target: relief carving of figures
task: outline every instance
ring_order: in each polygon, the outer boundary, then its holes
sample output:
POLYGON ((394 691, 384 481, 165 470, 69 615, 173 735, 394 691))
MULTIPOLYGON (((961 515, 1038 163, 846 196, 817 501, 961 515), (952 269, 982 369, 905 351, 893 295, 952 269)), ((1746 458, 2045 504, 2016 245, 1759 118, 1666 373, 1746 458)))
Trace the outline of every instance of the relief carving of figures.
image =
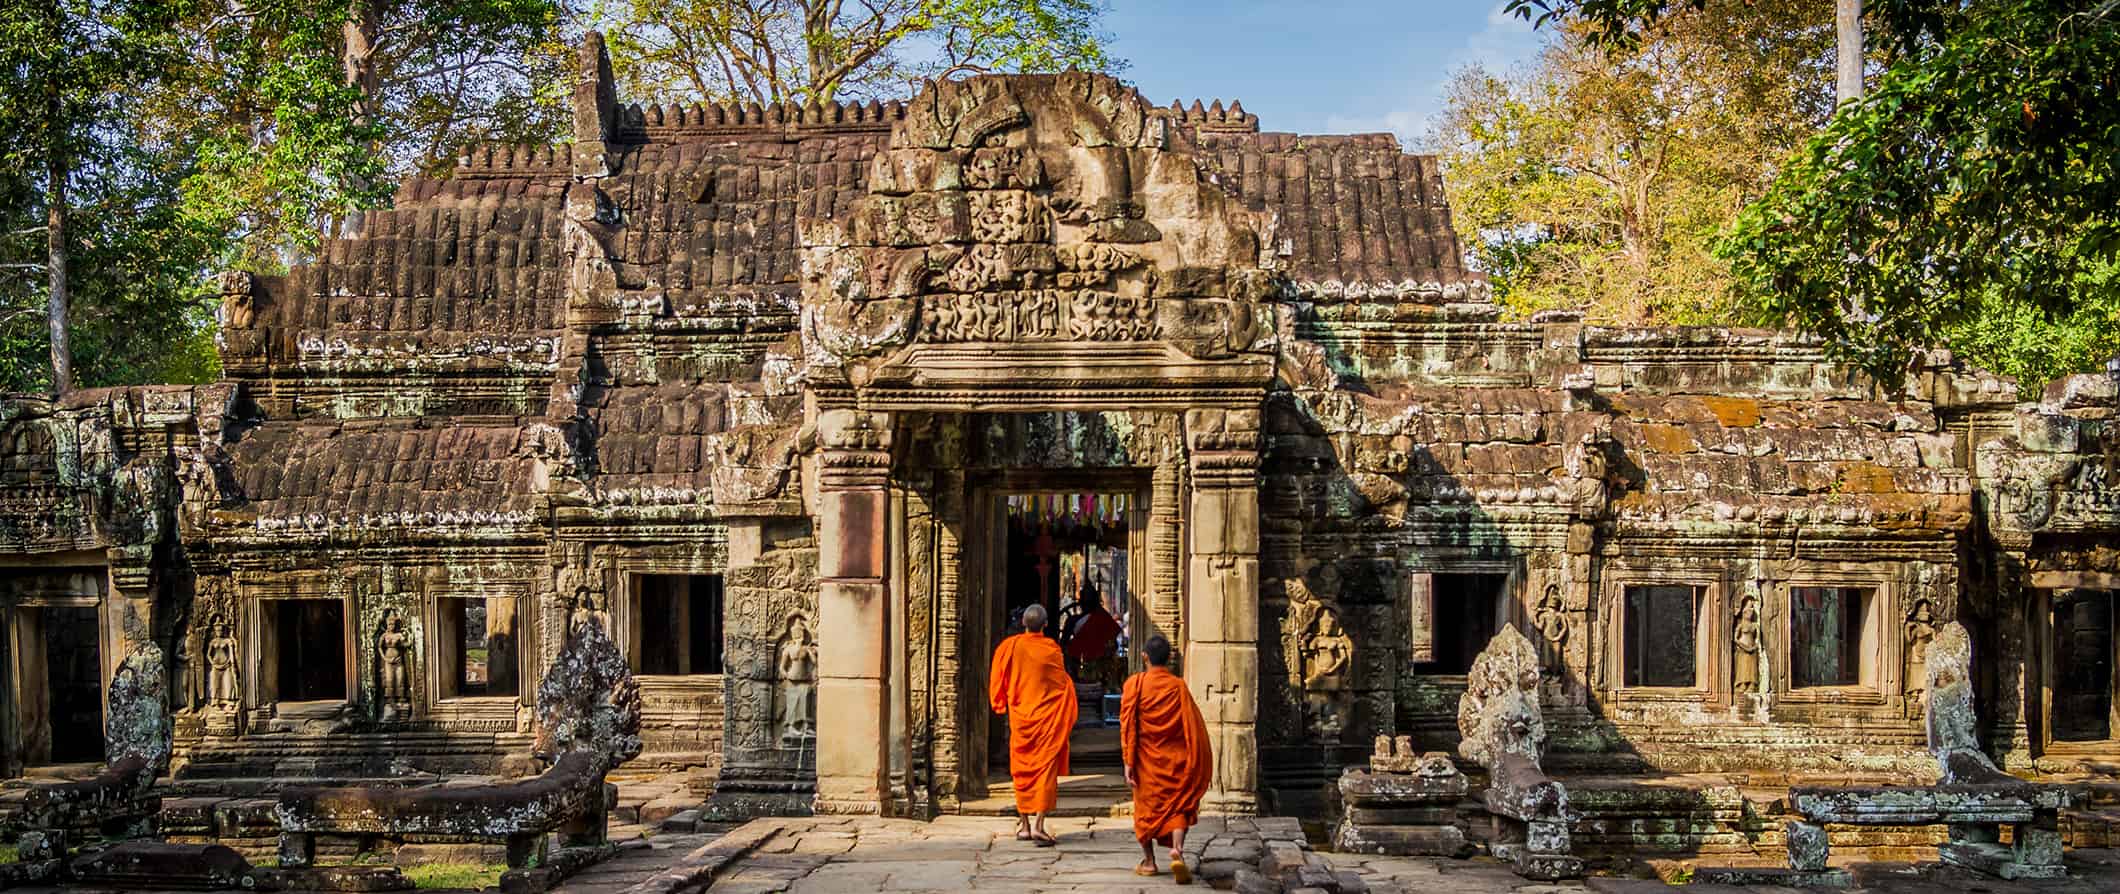
POLYGON ((604 605, 604 597, 601 591, 591 587, 585 583, 577 583, 570 605, 568 629, 569 634, 576 628, 586 623, 593 624, 604 630, 608 634, 611 630, 609 614, 604 605))
POLYGON ((1353 644, 1342 629, 1337 613, 1331 607, 1319 606, 1303 629, 1300 640, 1293 644, 1300 672, 1298 677, 1305 695, 1305 714, 1310 730, 1321 738, 1336 739, 1345 725, 1347 680, 1353 654, 1353 644))
POLYGON ((793 454, 797 441, 794 426, 748 426, 709 436, 706 446, 716 461, 709 474, 713 497, 717 504, 741 503, 777 499, 784 493, 794 463, 793 454))
POLYGON ((208 708, 219 711, 232 711, 237 709, 240 702, 240 692, 237 667, 238 645, 230 625, 224 617, 217 616, 213 621, 212 636, 205 645, 206 673, 206 699, 208 708))
POLYGON ((1757 691, 1758 685, 1761 636, 1760 602, 1756 593, 1747 592, 1737 612, 1733 630, 1733 646, 1734 691, 1740 694, 1750 694, 1757 691))
POLYGON ((815 695, 817 675, 816 644, 807 619, 801 613, 790 616, 778 647, 777 666, 779 682, 778 730, 780 742, 784 745, 798 744, 815 738, 815 695))
POLYGON ((1569 626, 1559 586, 1555 584, 1548 584, 1536 608, 1534 619, 1548 653, 1548 666, 1558 671, 1564 664, 1564 648, 1569 632, 1569 626))
POLYGON ((218 284, 222 299, 221 312, 221 321, 224 329, 249 329, 255 322, 254 300, 254 279, 251 273, 240 271, 231 271, 220 274, 218 284))
POLYGON ((1570 491, 1571 500, 1578 516, 1584 519, 1595 519, 1603 515, 1609 497, 1607 482, 1609 463, 1603 438, 1590 433, 1584 436, 1568 454, 1567 467, 1573 482, 1570 491))
POLYGON ((411 700, 409 665, 411 661, 411 641, 405 630, 403 618, 395 609, 386 610, 382 631, 377 638, 377 649, 380 665, 380 688, 383 701, 383 721, 399 720, 411 700))
POLYGON ((1905 647, 1905 683, 1909 699, 1918 702, 1926 692, 1926 684, 1928 653, 1939 626, 1934 617, 1931 600, 1925 595, 1917 599, 1904 624, 1905 647))

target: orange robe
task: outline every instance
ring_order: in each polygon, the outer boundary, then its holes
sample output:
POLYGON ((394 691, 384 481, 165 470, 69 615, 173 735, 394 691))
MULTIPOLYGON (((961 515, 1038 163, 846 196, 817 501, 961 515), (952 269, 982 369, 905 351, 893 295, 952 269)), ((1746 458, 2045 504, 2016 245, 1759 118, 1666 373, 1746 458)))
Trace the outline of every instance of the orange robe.
POLYGON ((1092 610, 1086 614, 1075 630, 1065 649, 1067 657, 1078 659, 1101 659, 1108 654, 1120 630, 1119 624, 1110 614, 1101 610, 1092 610))
POLYGON ((1196 825, 1200 804, 1212 781, 1213 756, 1204 719, 1182 679, 1163 667, 1152 667, 1129 678, 1124 685, 1121 708, 1121 758, 1134 774, 1134 824, 1137 840, 1171 844, 1171 833, 1196 825))
POLYGON ((1069 735, 1077 719, 1078 707, 1074 684, 1066 672, 1059 644, 1042 634, 1022 633, 1004 640, 994 654, 989 684, 990 707, 998 714, 1007 714, 1010 731, 1010 766, 1018 814, 1048 813, 1056 807, 1058 778, 1069 771, 1069 735))

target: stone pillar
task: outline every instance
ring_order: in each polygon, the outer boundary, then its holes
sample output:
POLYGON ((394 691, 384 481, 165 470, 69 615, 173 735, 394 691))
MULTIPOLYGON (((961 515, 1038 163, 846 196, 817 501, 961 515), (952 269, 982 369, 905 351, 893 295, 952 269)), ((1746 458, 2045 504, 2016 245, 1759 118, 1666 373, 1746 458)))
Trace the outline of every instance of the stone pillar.
POLYGON ((1215 780, 1203 807, 1212 813, 1251 814, 1258 812, 1256 723, 1259 699, 1258 627, 1259 533, 1259 412, 1255 410, 1193 410, 1185 414, 1192 487, 1189 500, 1186 590, 1186 679, 1205 716, 1215 756, 1215 780))
POLYGON ((819 659, 816 811, 820 813, 878 813, 886 796, 887 693, 889 602, 886 555, 890 432, 888 415, 852 410, 821 411, 817 426, 819 449, 818 513, 819 659))

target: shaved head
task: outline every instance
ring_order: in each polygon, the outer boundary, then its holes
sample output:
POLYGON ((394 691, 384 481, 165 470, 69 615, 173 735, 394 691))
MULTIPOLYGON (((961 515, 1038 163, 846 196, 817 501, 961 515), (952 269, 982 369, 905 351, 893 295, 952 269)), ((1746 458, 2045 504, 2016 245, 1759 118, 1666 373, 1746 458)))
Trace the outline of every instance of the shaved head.
POLYGON ((1171 645, 1167 638, 1160 634, 1154 634, 1146 642, 1143 647, 1143 653, 1150 665, 1160 667, 1167 666, 1169 661, 1172 649, 1171 645))
POLYGON ((1031 632, 1040 632, 1044 629, 1047 619, 1046 609, 1041 604, 1032 604, 1025 609, 1022 615, 1022 622, 1025 630, 1031 632))

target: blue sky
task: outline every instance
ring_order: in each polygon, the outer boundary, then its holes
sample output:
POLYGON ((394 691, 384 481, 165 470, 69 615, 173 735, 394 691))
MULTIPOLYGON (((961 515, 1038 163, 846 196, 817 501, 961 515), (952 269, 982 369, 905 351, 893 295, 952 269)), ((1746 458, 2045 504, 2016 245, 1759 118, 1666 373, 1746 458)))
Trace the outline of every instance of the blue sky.
POLYGON ((1265 130, 1325 133, 1393 131, 1410 144, 1418 139, 1441 100, 1443 87, 1454 70, 1477 60, 1500 72, 1531 56, 1539 39, 1528 23, 1502 14, 1500 0, 1385 0, 1282 2, 1251 0, 1112 0, 1105 21, 1113 52, 1131 63, 1123 75, 1160 106, 1174 99, 1241 100, 1265 130))

